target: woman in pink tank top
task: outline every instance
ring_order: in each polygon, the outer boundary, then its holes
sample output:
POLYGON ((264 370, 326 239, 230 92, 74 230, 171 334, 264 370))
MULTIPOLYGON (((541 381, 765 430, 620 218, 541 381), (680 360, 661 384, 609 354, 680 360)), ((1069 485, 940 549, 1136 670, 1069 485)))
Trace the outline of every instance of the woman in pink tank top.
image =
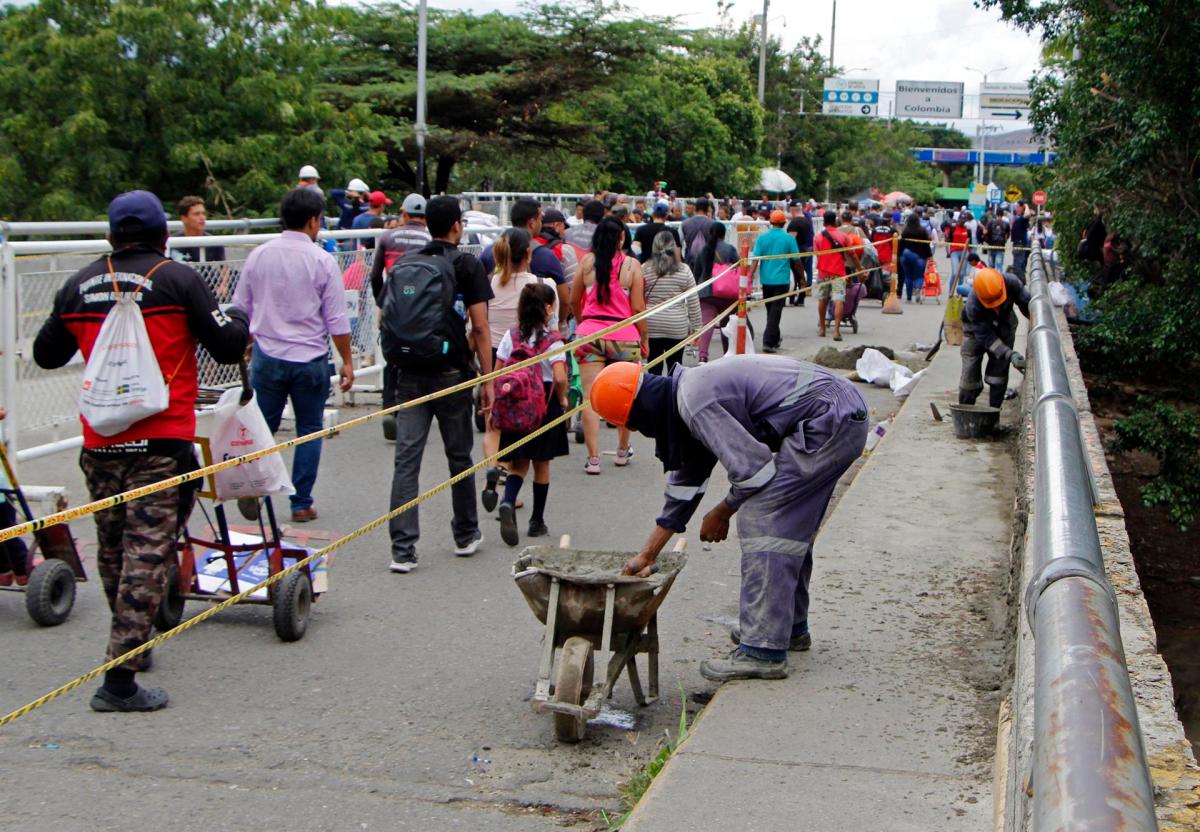
MULTIPOLYGON (((578 337, 583 338, 627 319, 646 308, 642 270, 636 258, 627 256, 622 252, 627 232, 624 223, 609 216, 598 225, 594 235, 592 252, 581 259, 571 292, 571 304, 577 321, 576 332, 578 337)), ((649 346, 645 321, 623 326, 603 338, 579 346, 574 353, 579 364, 585 402, 589 398, 592 382, 609 363, 632 361, 640 363, 649 346)), ((598 441, 600 424, 598 416, 588 408, 581 413, 588 457, 584 470, 589 474, 600 474, 598 441)), ((631 457, 629 431, 621 427, 615 465, 624 467, 631 457)))

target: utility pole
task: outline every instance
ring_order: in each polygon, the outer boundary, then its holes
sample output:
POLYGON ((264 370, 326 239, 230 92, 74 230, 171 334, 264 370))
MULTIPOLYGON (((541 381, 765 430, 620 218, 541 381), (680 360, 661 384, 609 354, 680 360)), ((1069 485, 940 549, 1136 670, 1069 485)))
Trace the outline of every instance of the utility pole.
POLYGON ((835 42, 836 30, 837 0, 833 0, 829 56, 829 67, 831 72, 834 65, 835 42))
MULTIPOLYGON (((986 176, 985 160, 988 128, 986 119, 983 119, 981 125, 977 182, 981 182, 986 185, 985 174, 986 176)), ((1005 66, 984 71, 976 68, 964 67, 969 71, 981 73, 983 80, 983 85, 987 84, 989 74, 1005 71, 1009 68, 1005 66)), ((980 114, 982 120, 983 110, 981 93, 980 108, 980 114)))
POLYGON ((416 119, 414 128, 417 150, 417 180, 415 190, 427 196, 426 185, 425 139, 427 131, 426 118, 426 73, 427 51, 427 0, 418 0, 417 85, 416 119))
POLYGON ((757 97, 760 105, 764 105, 765 95, 766 62, 767 52, 767 33, 769 4, 770 0, 763 0, 763 6, 760 49, 759 56, 757 97))

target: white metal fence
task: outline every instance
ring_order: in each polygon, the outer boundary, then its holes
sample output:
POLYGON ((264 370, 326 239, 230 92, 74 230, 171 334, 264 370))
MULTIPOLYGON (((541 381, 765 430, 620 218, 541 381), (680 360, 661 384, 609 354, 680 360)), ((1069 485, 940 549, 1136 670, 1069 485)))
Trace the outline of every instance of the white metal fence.
MULTIPOLYGON (((78 353, 67 366, 53 370, 42 369, 33 361, 32 346, 38 331, 52 309, 55 294, 80 267, 111 249, 105 240, 10 241, 0 242, 0 402, 9 411, 4 433, 14 460, 25 460, 81 446, 78 412, 79 387, 83 370, 83 359, 78 353)), ((383 363, 378 346, 377 308, 368 281, 374 249, 347 248, 363 238, 380 236, 385 230, 373 230, 323 232, 322 237, 335 240, 346 249, 333 254, 343 275, 351 326, 356 378, 354 393, 378 391, 383 363)), ((246 258, 255 247, 279 235, 271 233, 170 238, 170 250, 223 246, 227 252, 225 261, 191 264, 200 279, 205 281, 222 303, 231 301, 246 258)), ((237 366, 218 365, 201 347, 198 351, 198 378, 200 387, 222 389, 240 383, 237 366)), ((503 226, 467 226, 463 250, 479 255, 486 244, 507 229, 503 226)), ((727 224, 727 240, 737 246, 740 238, 758 235, 765 223, 727 224)), ((42 226, 31 234, 76 233, 77 228, 52 233, 42 226)))

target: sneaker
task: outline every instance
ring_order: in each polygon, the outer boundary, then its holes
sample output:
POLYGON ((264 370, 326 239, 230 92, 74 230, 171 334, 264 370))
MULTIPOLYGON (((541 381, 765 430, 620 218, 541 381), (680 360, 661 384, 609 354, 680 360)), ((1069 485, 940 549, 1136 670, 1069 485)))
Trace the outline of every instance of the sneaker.
POLYGON ((395 414, 389 414, 381 420, 383 435, 386 441, 392 442, 396 441, 396 418, 395 414))
POLYGON ((29 576, 26 574, 15 574, 14 572, 13 579, 17 587, 27 587, 29 580, 29 576))
MULTIPOLYGON (((801 635, 792 637, 789 645, 788 650, 792 652, 801 652, 811 650, 812 642, 812 638, 810 633, 806 633, 801 635)), ((732 642, 736 645, 740 645, 740 629, 736 627, 731 630, 730 636, 732 642)))
POLYGON ((13 585, 14 580, 14 576, 12 572, 0 573, 0 587, 9 587, 13 585))
POLYGON ((547 536, 549 532, 547 525, 542 521, 537 521, 531 520, 527 530, 527 536, 533 538, 547 536))
POLYGON ((477 553, 483 541, 483 535, 481 531, 477 531, 472 539, 468 542, 464 544, 456 544, 454 551, 455 555, 461 557, 469 557, 477 553))
POLYGON ((589 475, 599 475, 601 472, 600 459, 597 457, 589 457, 586 462, 584 472, 589 475))
POLYGON ((771 662, 750 657, 738 648, 731 652, 727 658, 703 661, 700 666, 700 673, 706 680, 722 682, 738 679, 782 679, 787 677, 788 673, 787 661, 771 662))
POLYGON ((90 702, 90 707, 96 712, 142 712, 158 710, 165 707, 168 703, 168 697, 164 689, 156 687, 152 688, 138 687, 135 693, 127 698, 122 698, 101 687, 96 692, 90 702))
POLYGON ((763 354, 774 354, 778 352, 778 348, 774 347, 764 346, 762 350, 763 354))
POLYGON ((416 569, 418 565, 417 558, 412 555, 398 559, 394 559, 390 565, 389 570, 395 573, 406 574, 416 569))
POLYGON ((633 456, 633 450, 630 448, 619 448, 616 452, 615 465, 619 467, 624 467, 630 462, 633 456))
POLYGON ((519 542, 519 535, 517 527, 516 514, 516 508, 510 503, 506 502, 502 502, 499 507, 500 533, 502 539, 508 546, 516 546, 519 542))
POLYGON ((501 469, 497 468, 489 468, 486 473, 486 479, 485 486, 481 494, 481 503, 485 511, 489 513, 495 510, 499 499, 497 487, 501 477, 501 469))
POLYGON ((260 515, 259 500, 255 497, 241 497, 237 499, 237 508, 242 517, 249 521, 257 521, 260 515))

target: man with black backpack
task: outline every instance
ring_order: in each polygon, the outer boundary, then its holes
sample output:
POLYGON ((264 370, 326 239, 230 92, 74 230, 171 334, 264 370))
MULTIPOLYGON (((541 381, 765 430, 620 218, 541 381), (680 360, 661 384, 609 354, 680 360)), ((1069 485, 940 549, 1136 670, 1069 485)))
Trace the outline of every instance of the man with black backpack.
POLYGON ((986 224, 986 241, 989 248, 989 266, 997 271, 1004 272, 1005 249, 1010 235, 1010 226, 1005 216, 1007 212, 1003 209, 999 209, 994 217, 986 224))
MULTIPOLYGON (((463 233, 462 208, 454 197, 441 196, 428 200, 425 211, 426 225, 433 239, 428 246, 399 258, 388 272, 381 300, 381 347, 392 373, 397 403, 408 402, 465 382, 472 377, 471 351, 466 331, 469 323, 481 372, 488 375, 493 367, 486 305, 493 295, 485 270, 477 258, 457 249, 463 233)), ((463 390, 396 413, 396 444, 390 506, 392 510, 418 496, 420 465, 432 420, 436 416, 452 477, 470 467, 474 437, 472 391, 463 390)), ((470 475, 452 486, 454 553, 462 558, 475 554, 484 538, 479 528, 474 477, 470 475)), ((408 573, 417 567, 418 511, 415 507, 389 521, 392 548, 392 572, 408 573)), ((493 399, 491 382, 481 388, 481 407, 487 412, 493 399)))

